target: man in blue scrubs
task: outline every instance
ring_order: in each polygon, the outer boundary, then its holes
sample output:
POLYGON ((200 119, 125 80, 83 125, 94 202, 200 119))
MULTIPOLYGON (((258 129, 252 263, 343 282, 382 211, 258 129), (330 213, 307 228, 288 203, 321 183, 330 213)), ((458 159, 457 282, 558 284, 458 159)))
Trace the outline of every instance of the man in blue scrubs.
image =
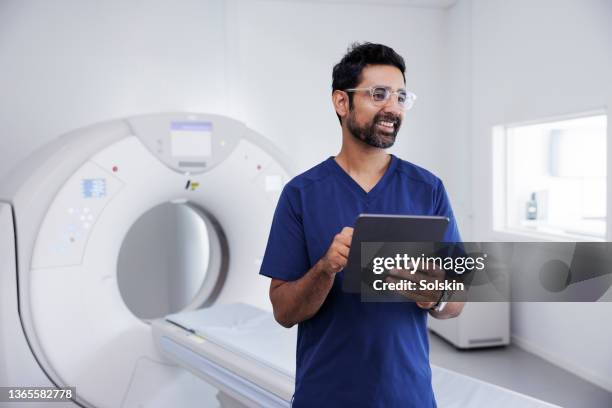
POLYGON ((260 273, 271 278, 270 295, 276 320, 288 328, 298 323, 296 382, 293 407, 436 407, 432 388, 428 338, 426 324, 428 313, 437 318, 454 317, 461 312, 463 304, 431 301, 393 303, 362 303, 359 295, 342 292, 341 281, 351 244, 352 228, 359 214, 364 213, 446 216, 451 220, 444 241, 461 241, 448 197, 441 180, 428 171, 385 152, 393 144, 405 114, 416 97, 405 90, 404 61, 393 49, 379 44, 355 44, 333 69, 332 100, 342 128, 341 152, 293 179, 285 186, 278 203, 260 273))

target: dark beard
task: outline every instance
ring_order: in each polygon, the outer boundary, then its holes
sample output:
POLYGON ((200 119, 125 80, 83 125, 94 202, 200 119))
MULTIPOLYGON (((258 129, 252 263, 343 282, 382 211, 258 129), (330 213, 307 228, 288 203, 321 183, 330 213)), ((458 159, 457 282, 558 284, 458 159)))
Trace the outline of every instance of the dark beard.
POLYGON ((370 123, 363 126, 359 126, 354 119, 354 111, 351 111, 348 116, 347 121, 347 128, 354 137, 370 146, 385 149, 391 147, 394 143, 401 124, 401 119, 393 115, 385 114, 377 114, 370 123), (394 128, 392 132, 384 132, 377 129, 376 123, 382 120, 388 121, 394 123, 394 128))

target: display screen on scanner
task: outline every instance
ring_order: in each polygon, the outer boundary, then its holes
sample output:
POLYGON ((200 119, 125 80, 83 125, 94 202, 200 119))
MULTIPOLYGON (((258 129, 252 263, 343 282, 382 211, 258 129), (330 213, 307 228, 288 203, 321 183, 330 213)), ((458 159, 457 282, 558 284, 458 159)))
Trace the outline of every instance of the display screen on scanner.
POLYGON ((178 157, 206 157, 212 154, 212 122, 196 122, 192 121, 186 122, 172 122, 170 131, 171 145, 171 151, 173 156, 178 157))

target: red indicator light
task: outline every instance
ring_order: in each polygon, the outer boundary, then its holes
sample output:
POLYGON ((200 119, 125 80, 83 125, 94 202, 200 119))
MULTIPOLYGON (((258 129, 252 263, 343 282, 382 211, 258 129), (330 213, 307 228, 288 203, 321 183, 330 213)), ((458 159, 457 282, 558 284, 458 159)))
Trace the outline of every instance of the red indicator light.
POLYGON ((261 170, 261 165, 257 165, 257 170, 261 170))
POLYGON ((118 171, 118 167, 117 166, 113 166, 112 169, 113 172, 117 172, 118 171))

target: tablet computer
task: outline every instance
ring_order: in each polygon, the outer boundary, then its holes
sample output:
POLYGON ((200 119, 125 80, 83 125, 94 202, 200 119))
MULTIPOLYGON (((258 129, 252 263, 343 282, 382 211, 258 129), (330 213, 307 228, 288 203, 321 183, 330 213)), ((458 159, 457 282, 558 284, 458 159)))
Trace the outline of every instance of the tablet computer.
POLYGON ((443 216, 418 216, 371 214, 360 214, 356 220, 347 264, 343 271, 343 291, 351 293, 359 293, 361 288, 361 265, 362 259, 361 244, 367 242, 389 243, 394 242, 442 242, 450 220, 443 216))

